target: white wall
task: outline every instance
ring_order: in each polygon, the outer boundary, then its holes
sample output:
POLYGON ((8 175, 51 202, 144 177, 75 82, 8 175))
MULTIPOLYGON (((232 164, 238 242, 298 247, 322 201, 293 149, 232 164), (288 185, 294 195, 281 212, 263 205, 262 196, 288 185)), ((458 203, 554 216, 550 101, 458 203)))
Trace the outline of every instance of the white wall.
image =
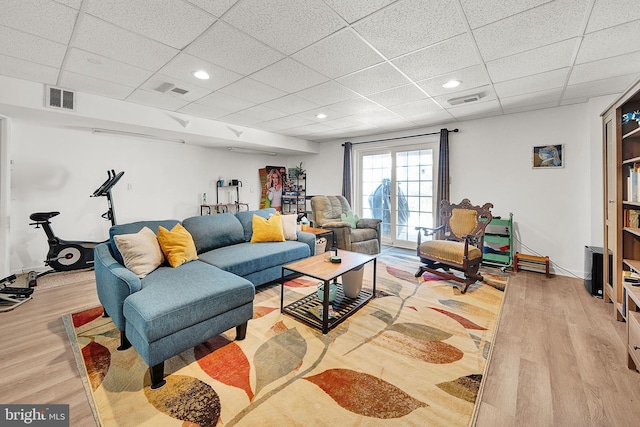
MULTIPOLYGON (((602 246, 602 164, 601 121, 599 114, 615 97, 602 97, 580 104, 456 123, 447 128, 459 128, 460 132, 450 134, 450 149, 451 199, 455 201, 466 197, 476 204, 492 202, 494 215, 506 217, 511 211, 514 215, 516 242, 515 249, 524 253, 548 255, 553 263, 553 270, 555 274, 583 277, 584 245, 602 246), (565 167, 560 169, 532 169, 532 146, 564 143, 565 167)), ((303 157, 308 170, 309 194, 339 194, 341 190, 342 170, 342 141, 323 143, 320 155, 303 157), (321 181, 313 178, 318 175, 322 175, 321 181)), ((424 128, 392 135, 378 135, 352 140, 357 141, 437 131, 439 128, 424 128)), ((411 144, 411 139, 394 142, 399 145, 411 144)))
MULTIPOLYGON (((41 267, 47 248, 44 232, 28 227, 28 215, 37 211, 59 210, 62 214, 53 221, 56 233, 66 239, 101 240, 106 239, 109 223, 99 217, 107 208, 105 199, 88 197, 105 178, 107 169, 125 170, 125 176, 113 191, 118 223, 151 218, 183 218, 199 214, 198 208, 203 192, 207 192, 209 202, 215 198, 215 182, 219 176, 243 180, 241 200, 250 203, 251 209, 258 208, 260 193, 257 169, 269 165, 295 166, 301 161, 307 170, 307 194, 340 194, 342 178, 342 140, 319 144, 319 154, 293 157, 232 154, 224 150, 118 136, 93 135, 87 130, 40 125, 22 120, 12 120, 12 157, 13 161, 10 248, 11 272, 19 272, 41 267)), ((602 245, 602 182, 600 113, 614 98, 604 97, 582 104, 456 123, 448 128, 458 127, 461 132, 450 135, 451 161, 451 199, 458 200, 468 196, 475 204, 490 201, 494 204, 494 214, 504 216, 513 211, 517 238, 527 247, 516 245, 517 251, 550 255, 556 274, 582 276, 584 245, 602 245), (531 165, 531 147, 544 144, 565 144, 565 167, 561 169, 532 170, 531 165)), ((437 127, 417 129, 393 135, 374 135, 352 141, 439 131, 437 127)), ((399 145, 411 144, 411 139, 398 141, 399 145)))
POLYGON ((48 248, 44 232, 29 225, 29 215, 34 212, 58 211, 62 213, 51 221, 57 236, 67 240, 102 241, 108 237, 109 222, 99 216, 107 210, 106 197, 89 197, 107 177, 107 169, 126 172, 112 192, 118 224, 145 219, 181 219, 198 214, 203 191, 207 193, 208 203, 215 203, 216 182, 220 176, 227 180, 235 177, 244 183, 240 191, 240 200, 249 203, 252 209, 258 208, 260 194, 258 169, 271 164, 286 164, 286 158, 256 155, 234 154, 224 150, 152 140, 118 136, 94 135, 88 130, 43 126, 21 120, 12 120, 12 188, 10 242, 10 268, 13 273, 43 268, 48 248))

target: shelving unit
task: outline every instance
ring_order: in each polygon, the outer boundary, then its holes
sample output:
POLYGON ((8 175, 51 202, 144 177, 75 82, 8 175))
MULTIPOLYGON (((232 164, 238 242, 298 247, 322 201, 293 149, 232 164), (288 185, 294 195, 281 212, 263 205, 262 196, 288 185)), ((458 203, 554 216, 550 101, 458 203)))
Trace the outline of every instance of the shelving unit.
POLYGON ((249 205, 239 201, 239 188, 243 186, 239 180, 237 185, 221 185, 218 183, 216 187, 216 204, 201 204, 201 215, 230 212, 233 213, 243 210, 249 210, 249 205), (221 193, 226 194, 233 193, 235 189, 235 199, 233 202, 225 203, 221 203, 221 193))
POLYGON ((301 176, 294 176, 290 175, 288 176, 283 188, 282 205, 282 213, 304 213, 306 210, 306 174, 301 176))
POLYGON ((622 125, 623 115, 640 110, 640 81, 638 81, 609 107, 602 113, 603 123, 604 184, 604 253, 611 253, 611 262, 608 257, 603 257, 603 301, 613 303, 613 312, 617 320, 626 320, 626 306, 625 289, 623 285, 623 271, 640 271, 640 226, 637 219, 640 213, 640 193, 636 171, 640 166, 640 127, 636 119, 622 125))
POLYGON ((490 222, 485 231, 485 235, 484 239, 485 247, 483 251, 483 264, 487 265, 500 267, 503 271, 507 268, 513 266, 513 215, 511 212, 508 219, 495 218, 490 222))

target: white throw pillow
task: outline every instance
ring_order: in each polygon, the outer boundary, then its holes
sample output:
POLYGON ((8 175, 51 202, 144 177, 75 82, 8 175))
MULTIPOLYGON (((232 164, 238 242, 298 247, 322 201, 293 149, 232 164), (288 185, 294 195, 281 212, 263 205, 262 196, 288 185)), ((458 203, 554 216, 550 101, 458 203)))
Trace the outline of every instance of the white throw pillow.
POLYGON ((123 258, 125 267, 142 279, 161 265, 164 261, 164 256, 160 247, 157 237, 153 231, 147 227, 143 227, 138 233, 118 235, 114 236, 115 243, 123 258))
POLYGON ((297 240, 297 235, 296 231, 297 225, 297 214, 289 214, 287 215, 280 215, 281 217, 283 232, 285 240, 297 240))

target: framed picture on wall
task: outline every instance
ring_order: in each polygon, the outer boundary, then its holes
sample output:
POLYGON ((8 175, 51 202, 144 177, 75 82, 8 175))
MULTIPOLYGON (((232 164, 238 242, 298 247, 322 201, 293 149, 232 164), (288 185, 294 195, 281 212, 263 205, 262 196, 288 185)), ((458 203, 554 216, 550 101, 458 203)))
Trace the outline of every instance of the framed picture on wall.
POLYGON ((564 153, 563 144, 558 144, 556 145, 549 145, 533 146, 532 155, 532 164, 534 169, 559 168, 564 168, 564 153))

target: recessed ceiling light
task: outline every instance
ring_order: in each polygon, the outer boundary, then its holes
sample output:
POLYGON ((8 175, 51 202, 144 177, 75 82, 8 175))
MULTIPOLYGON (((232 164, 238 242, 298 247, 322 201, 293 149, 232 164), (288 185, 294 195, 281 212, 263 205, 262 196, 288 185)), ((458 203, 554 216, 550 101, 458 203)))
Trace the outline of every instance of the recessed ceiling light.
POLYGON ((443 88, 454 88, 460 85, 461 83, 461 81, 455 80, 451 80, 442 85, 443 88))
POLYGON ((193 74, 196 78, 203 80, 206 80, 210 78, 210 76, 206 71, 202 70, 200 70, 193 72, 193 74))
POLYGON ((321 119, 327 118, 327 115, 324 113, 320 113, 316 115, 316 118, 321 119))

